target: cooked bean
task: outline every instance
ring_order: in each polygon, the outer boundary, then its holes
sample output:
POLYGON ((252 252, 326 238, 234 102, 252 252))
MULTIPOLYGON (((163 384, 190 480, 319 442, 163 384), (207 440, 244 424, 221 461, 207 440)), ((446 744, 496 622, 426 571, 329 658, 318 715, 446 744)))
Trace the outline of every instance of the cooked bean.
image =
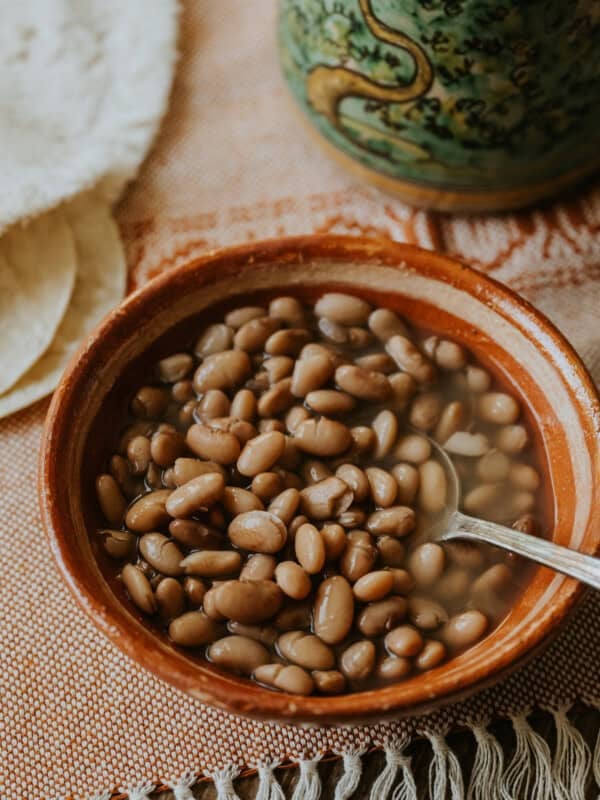
POLYGON ((524 491, 520 491, 511 495, 509 500, 508 507, 504 512, 503 517, 513 518, 516 516, 520 516, 532 510, 535 505, 535 497, 532 492, 524 491))
MULTIPOLYGON (((114 525, 118 525, 122 523, 127 504, 119 486, 111 474, 101 474, 96 480, 96 491, 99 504, 103 514, 109 523, 114 525)), ((127 527, 131 527, 128 523, 127 527)))
POLYGON ((287 659, 308 669, 326 670, 332 668, 335 663, 334 651, 317 636, 313 634, 308 634, 303 631, 290 631, 280 635, 277 644, 279 652, 287 659))
POLYGON ((188 605, 194 608, 199 608, 202 604, 207 591, 206 586, 202 580, 196 577, 186 576, 183 581, 183 591, 188 605))
POLYGON ((325 549, 326 559, 328 561, 336 560, 343 552, 346 546, 346 533, 342 525, 335 523, 330 523, 323 526, 320 531, 323 541, 325 549))
POLYGON ((486 392, 491 387, 491 377, 487 371, 474 365, 468 365, 466 368, 466 376, 467 386, 470 391, 478 393, 486 392))
POLYGON ((402 372, 396 372, 388 376, 388 380, 392 391, 391 401, 396 411, 403 411, 407 406, 411 398, 414 394, 416 390, 416 382, 409 374, 402 372))
POLYGON ((206 424, 211 428, 231 433, 237 438, 241 446, 245 445, 247 442, 257 436, 258 432, 254 425, 244 420, 237 419, 230 416, 228 417, 219 417, 208 420, 206 424))
POLYGON ((286 596, 298 600, 304 599, 311 592, 311 582, 308 574, 300 565, 292 561, 283 561, 278 564, 275 570, 275 580, 286 596))
POLYGON ((373 455, 376 460, 382 459, 390 453, 396 441, 398 434, 398 423, 396 415, 388 409, 384 409, 375 418, 372 423, 372 428, 375 434, 376 439, 375 450, 373 455))
POLYGON ((233 417, 247 421, 252 422, 256 415, 256 396, 248 389, 240 389, 234 396, 231 402, 230 413, 233 417))
POLYGON ((291 327, 304 325, 306 321, 306 315, 303 306, 295 297, 289 296, 282 296, 273 299, 269 305, 269 315, 284 322, 291 327))
POLYGON ((303 398, 310 393, 319 389, 333 376, 334 366, 330 356, 322 353, 318 353, 310 358, 302 359, 297 360, 294 366, 292 378, 291 391, 294 396, 303 398))
POLYGON ((218 622, 223 622, 227 618, 217 610, 216 603, 216 599, 218 586, 213 583, 213 587, 205 593, 202 603, 202 611, 211 619, 218 622))
POLYGON ((318 456, 333 456, 340 455, 349 448, 352 442, 352 437, 348 428, 340 422, 324 417, 317 419, 308 419, 298 425, 294 432, 294 439, 297 446, 301 451, 318 456))
POLYGON ((181 562, 181 567, 185 573, 202 577, 210 577, 215 578, 224 577, 238 573, 241 567, 242 557, 237 551, 221 550, 203 550, 201 551, 196 551, 185 557, 181 562))
POLYGON ((128 461, 118 454, 116 454, 111 457, 109 464, 109 471, 116 481, 119 487, 125 496, 130 499, 139 494, 139 488, 137 483, 132 477, 128 461))
POLYGON ((228 528, 228 535, 232 543, 237 547, 251 551, 270 554, 278 552, 285 544, 287 537, 286 526, 276 515, 267 511, 250 511, 238 515, 231 522, 228 528))
POLYGON ((488 513, 499 498, 501 493, 501 485, 497 483, 491 484, 483 484, 469 491, 464 498, 463 502, 463 506, 466 511, 471 514, 480 515, 488 513))
POLYGON ((354 582, 364 575, 371 571, 375 563, 377 555, 377 550, 373 545, 371 536, 367 532, 358 530, 348 534, 346 547, 339 563, 339 567, 341 572, 349 581, 354 582))
POLYGON ((265 352, 271 356, 285 355, 293 357, 297 356, 305 344, 311 339, 311 335, 309 331, 303 328, 288 328, 274 333, 270 336, 265 345, 265 352))
POLYGON ((310 485, 323 481, 333 475, 331 469, 324 463, 316 459, 305 460, 301 468, 301 473, 305 482, 310 485))
POLYGON ((285 420, 285 427, 290 434, 294 434, 297 427, 306 420, 311 418, 310 412, 303 406, 295 405, 286 413, 285 420))
POLYGON ((309 392, 305 399, 309 407, 314 411, 321 414, 330 415, 345 413, 353 409, 355 405, 355 400, 348 394, 334 390, 318 390, 309 392))
POLYGON ((146 484, 150 489, 155 490, 162 488, 162 471, 155 463, 151 461, 148 466, 144 479, 146 484))
POLYGON ((512 580, 512 572, 506 564, 499 563, 490 567, 475 580, 471 587, 471 600, 476 607, 490 616, 495 616, 503 605, 503 597, 509 592, 513 585, 512 580))
POLYGON ((121 578, 134 604, 142 611, 147 614, 154 614, 157 609, 156 601, 149 580, 139 568, 131 564, 126 564, 121 571, 121 578))
POLYGON ((367 518, 366 513, 359 507, 351 506, 350 508, 338 515, 337 520, 339 524, 348 529, 360 528, 364 526, 367 518))
POLYGON ((452 434, 448 440, 443 445, 446 451, 453 454, 468 457, 480 457, 486 454, 489 449, 489 442, 486 436, 480 433, 471 433, 464 431, 459 431, 452 434))
POLYGON ((426 640, 421 651, 415 660, 415 665, 418 669, 423 671, 431 669, 440 664, 446 657, 446 649, 442 643, 436 640, 426 640))
POLYGON ((415 525, 415 512, 410 508, 406 506, 393 506, 373 512, 368 518, 367 523, 367 528, 369 532, 376 536, 385 536, 401 537, 406 535, 414 529, 415 525))
POLYGON ((199 421, 207 422, 210 420, 227 416, 230 411, 230 402, 228 397, 224 392, 219 389, 209 389, 204 395, 198 404, 195 414, 199 421))
POLYGON ((162 534, 158 533, 146 533, 140 538, 139 547, 141 554, 148 563, 164 575, 175 576, 181 574, 182 570, 180 565, 182 561, 183 556, 177 544, 162 534))
POLYGON ((373 642, 366 640, 362 640, 352 644, 344 650, 340 658, 340 668, 343 674, 350 680, 363 680, 370 676, 374 669, 375 665, 376 651, 373 642))
POLYGON ((269 652, 262 644, 244 636, 231 635, 213 642, 208 649, 208 658, 214 663, 230 671, 250 677, 260 666, 267 664, 270 660, 269 652))
POLYGON ((390 374, 396 370, 396 365, 389 355, 382 352, 380 353, 373 353, 355 358, 353 363, 363 369, 370 371, 380 372, 386 374, 390 374))
POLYGON ((214 324, 209 326, 198 340, 194 348, 195 355, 199 358, 203 358, 229 349, 233 343, 233 331, 228 325, 222 324, 214 324))
POLYGON ((271 417, 288 409, 294 402, 294 398, 290 391, 291 383, 291 378, 284 378, 276 383, 258 399, 257 410, 260 417, 271 417))
POLYGON ((411 574, 407 570, 399 568, 392 568, 388 570, 390 575, 392 576, 392 584, 391 593, 395 594, 406 595, 414 589, 414 580, 411 574))
POLYGON ((178 417, 179 424, 183 427, 188 427, 194 420, 197 406, 197 402, 195 399, 187 402, 183 405, 179 412, 178 417))
POLYGON ((163 619, 169 620, 179 616, 185 611, 185 596, 183 586, 174 577, 165 577, 159 584, 155 592, 155 598, 159 613, 163 619))
POLYGON ((277 563, 275 557, 268 555, 259 553, 249 557, 240 574, 239 580, 271 580, 274 575, 277 563))
POLYGON ((507 456, 500 450, 492 449, 482 456, 477 463, 476 469, 477 477, 484 482, 492 483, 504 480, 508 476, 511 467, 511 463, 507 456))
POLYGON ((295 630, 301 629, 305 630, 309 628, 311 624, 311 606, 309 602, 303 601, 294 602, 287 601, 283 608, 275 617, 273 621, 274 626, 280 631, 295 630))
POLYGON ((330 519, 339 515, 349 508, 353 501, 353 492, 344 481, 336 477, 329 477, 324 480, 307 487, 300 492, 300 501, 302 512, 310 518, 318 520, 330 519))
POLYGON ((220 464, 230 464, 236 461, 240 453, 240 443, 233 433, 212 428, 202 424, 194 424, 188 430, 186 436, 186 442, 189 448, 197 455, 220 464))
POLYGON ((143 496, 134 503, 128 510, 125 516, 125 523, 127 528, 133 531, 144 533, 152 531, 168 523, 171 517, 166 510, 166 502, 171 493, 171 490, 158 490, 149 493, 143 496))
POLYGON ((176 381, 171 388, 171 393, 173 398, 177 403, 184 404, 195 399, 195 395, 193 387, 193 382, 189 378, 184 380, 176 381))
POLYGON ((387 656, 377 665, 377 675, 380 679, 385 681, 392 680, 399 680, 407 676, 410 672, 412 668, 411 661, 406 658, 394 656, 387 656))
POLYGON ((273 384, 291 375, 294 368, 294 360, 288 356, 273 356, 263 361, 262 367, 268 374, 270 383, 273 384))
POLYGON ((208 473, 194 478, 173 491, 167 499, 165 505, 167 513, 173 518, 182 518, 190 516, 193 512, 211 506, 223 497, 225 486, 225 482, 222 475, 218 473, 208 473))
POLYGON ((514 463, 511 467, 508 475, 510 483, 517 488, 534 492, 540 487, 540 477, 537 471, 529 465, 521 463, 514 463))
POLYGON ((239 350, 225 350, 206 357, 194 374, 194 387, 198 393, 204 393, 211 389, 217 389, 224 390, 231 389, 243 382, 251 372, 251 364, 248 354, 239 350))
POLYGON ((462 369, 466 366, 467 361, 465 352, 463 348, 455 342, 437 337, 438 336, 430 336, 423 344, 423 348, 429 357, 442 369, 452 371, 462 369))
POLYGON ((396 499, 397 489, 397 484, 393 476, 388 472, 377 467, 368 467, 365 472, 370 485, 371 495, 374 503, 378 506, 386 508, 392 505, 396 499))
POLYGON ((435 584, 434 589, 436 596, 444 602, 453 601, 467 594, 472 579, 470 573, 463 568, 455 566, 448 567, 442 576, 435 584))
POLYGON ((287 489, 292 488, 299 490, 303 488, 303 483, 299 476, 294 473, 280 467, 276 467, 275 469, 282 479, 284 483, 284 485, 287 489))
POLYGON ((345 638, 351 628, 354 614, 354 599, 351 587, 347 580, 341 576, 333 576, 322 581, 317 590, 315 599, 313 612, 315 633, 322 641, 328 644, 337 644, 345 638))
POLYGON ((158 371, 160 380, 166 383, 172 383, 183 380, 190 372, 193 366, 193 359, 188 353, 178 353, 167 357, 158 362, 158 371))
POLYGON ((149 386, 145 386, 138 391, 132 400, 131 407, 133 414, 137 417, 145 419, 157 419, 164 413, 169 403, 169 393, 164 389, 149 386))
POLYGON ((386 399, 391 394, 391 388, 387 376, 382 373, 371 370, 367 370, 355 365, 340 365, 335 372, 335 381, 340 388, 354 397, 364 400, 379 402, 386 399))
POLYGON ((320 533, 314 525, 310 524, 303 524, 296 532, 294 542, 295 553, 298 561, 307 573, 312 574, 317 574, 324 566, 326 555, 325 546, 320 533))
POLYGON ((182 457, 177 459, 173 466, 173 476, 176 486, 180 486, 199 476, 213 473, 217 473, 225 477, 225 472, 222 466, 211 461, 202 461, 198 459, 182 457))
POLYGON ((417 469, 410 464, 402 463, 398 463, 392 469, 392 473, 398 485, 397 496, 397 501, 407 505, 412 504, 419 487, 419 473, 417 469))
POLYGON ((409 374, 418 383, 428 384, 434 382, 436 374, 434 366, 416 347, 409 339, 402 335, 395 334, 386 343, 386 350, 401 370, 409 374))
POLYGON ((439 462, 433 460, 429 460, 419 465, 419 504, 424 511, 429 514, 438 514, 445 508, 447 500, 447 483, 446 472, 439 462))
POLYGON ((417 434, 408 434, 399 438, 394 453, 398 460, 419 464, 429 459, 431 454, 431 444, 426 438, 417 434))
POLYGON ((225 323, 234 330, 237 330, 250 321, 267 315, 266 309, 260 306, 243 306, 229 311, 225 316, 225 323))
POLYGON ((280 475, 275 472, 262 472, 254 476, 251 486, 252 491, 261 501, 266 502, 270 501, 284 489, 283 482, 280 475))
POLYGON ((353 587, 353 591, 356 598, 362 602, 371 602, 383 599, 392 589, 394 579, 390 571, 380 570, 368 573, 357 580, 353 587))
POLYGON ((423 630, 434 630, 444 623, 448 621, 448 614, 441 604, 429 598, 412 595, 408 599, 408 615, 411 622, 419 628, 423 630))
POLYGON ((277 517, 286 525, 290 524, 297 510, 300 503, 300 492, 296 489, 292 487, 283 491, 274 498, 269 506, 269 512, 277 517))
POLYGON ((231 633, 249 638, 269 646, 273 646, 278 639, 278 630, 271 626, 248 625, 233 621, 230 621, 227 626, 228 629, 231 633))
POLYGON ((234 349, 241 350, 252 353, 262 350, 265 343, 271 334, 280 328, 281 324, 277 319, 269 316, 252 318, 238 328, 234 336, 234 349))
POLYGON ((360 325, 366 323, 371 312, 371 308, 367 302, 357 297, 341 293, 326 293, 315 303, 314 312, 318 317, 326 317, 345 326, 360 325))
POLYGON ((139 435, 130 439, 127 445, 127 456, 131 473, 136 476, 143 475, 147 470, 151 457, 151 449, 149 437, 139 435))
POLYGON ((442 575, 445 565, 445 554, 443 549, 439 544, 428 542, 416 548, 410 555, 408 561, 408 568, 413 576, 418 587, 424 587, 433 585, 442 575))
POLYGON ((483 394, 480 398, 477 407, 478 413, 482 420, 500 425, 506 425, 515 423, 520 413, 518 403, 510 395, 499 392, 489 392, 483 394))
POLYGON ((103 536, 103 546, 108 555, 114 559, 125 559, 132 553, 135 543, 135 536, 128 531, 101 530, 99 533, 103 536))
POLYGON ((269 469, 280 457, 283 453, 285 448, 285 438, 283 434, 277 431, 272 431, 257 436, 246 443, 237 461, 237 469, 243 475, 252 477, 269 469))
POLYGON ((174 519, 169 524, 169 533, 179 542, 190 548, 215 549, 221 548, 224 542, 224 538, 220 531, 194 520, 174 519))
POLYGON ((397 656, 408 658, 417 655, 421 650, 424 644, 422 635, 413 627, 409 625, 402 625, 390 631, 386 636, 384 642, 388 651, 397 656))
POLYGON ((443 405, 443 401, 439 393, 433 392, 426 392, 416 395, 412 403, 409 415, 410 424, 414 427, 424 431, 431 431, 436 425, 440 417, 443 405))
POLYGON ((153 436, 150 443, 151 456, 153 461, 159 466, 164 468, 172 465, 176 459, 181 455, 185 449, 185 441, 183 435, 176 431, 157 431, 153 436))
POLYGON ((209 644, 219 637, 222 632, 222 627, 213 620, 208 617, 201 611, 189 611, 172 620, 169 626, 169 634, 172 640, 177 644, 187 647, 196 647, 209 644))
POLYGON ((346 685, 346 680, 342 673, 336 670, 320 671, 322 670, 316 670, 311 673, 316 689, 325 694, 339 694, 345 691, 346 685))
POLYGON ((484 614, 477 610, 470 610, 453 616, 444 626, 440 634, 443 640, 451 650, 456 650, 463 649, 473 644, 482 637, 488 626, 488 621, 484 614))
POLYGON ((380 559, 383 565, 391 567, 399 567, 404 563, 405 555, 405 549, 401 542, 394 538, 388 535, 377 536, 376 545, 380 559))
POLYGON ((443 443, 447 441, 451 436, 463 427, 466 419, 466 413, 464 404, 460 401, 452 401, 445 406, 441 413, 434 432, 434 437, 438 442, 443 443))
POLYGON ((258 623, 275 616, 280 609, 283 602, 283 593, 277 584, 269 580, 258 580, 248 581, 230 580, 220 584, 217 588, 215 603, 219 612, 229 619, 246 624, 258 623))
POLYGON ((259 510, 264 510, 264 506, 260 499, 250 491, 234 486, 229 486, 224 489, 222 500, 223 506, 227 512, 233 516, 252 511, 259 510))
POLYGON ((382 635, 386 631, 391 630, 399 622, 405 619, 407 611, 407 602, 403 597, 397 596, 391 596, 387 598, 370 604, 365 607, 358 616, 357 623, 358 628, 363 635, 371 638, 382 635))
POLYGON ((370 427, 364 426, 357 426, 350 429, 351 439, 353 443, 353 447, 356 452, 360 454, 365 454, 372 450, 376 444, 376 436, 374 432, 370 427))
POLYGON ((267 664, 258 667, 254 672, 253 676, 257 681, 266 685, 291 694, 304 695, 308 695, 312 693, 314 689, 314 684, 313 680, 307 672, 297 665, 267 664))
POLYGON ((258 425, 258 433, 262 434, 271 432, 276 431, 284 434, 286 429, 284 424, 280 420, 273 418, 259 420, 258 425))
POLYGON ((366 474, 358 467, 352 464, 343 464, 337 468, 335 475, 345 483, 353 492, 353 502, 360 503, 366 499, 370 492, 370 486, 366 474))
POLYGON ((508 425, 500 428, 496 434, 495 439, 496 446, 502 451, 510 455, 515 455, 519 453, 525 448, 529 441, 529 437, 527 431, 524 426, 516 424, 517 425, 508 425))
POLYGON ((370 315, 368 321, 369 327, 376 337, 384 343, 393 336, 396 335, 408 336, 408 332, 407 328, 400 318, 390 310, 381 308, 373 311, 370 315))

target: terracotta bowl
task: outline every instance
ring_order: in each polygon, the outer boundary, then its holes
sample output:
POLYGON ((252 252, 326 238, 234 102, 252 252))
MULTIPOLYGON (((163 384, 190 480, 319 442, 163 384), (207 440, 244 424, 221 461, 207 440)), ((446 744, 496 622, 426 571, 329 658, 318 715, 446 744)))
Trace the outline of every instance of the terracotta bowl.
POLYGON ((54 555, 72 593, 100 630, 132 659, 193 697, 236 713, 274 720, 339 723, 378 721, 385 717, 420 714, 495 682, 549 642, 581 596, 582 585, 543 568, 536 568, 522 597, 503 622, 477 645, 438 668, 384 688, 336 697, 299 697, 273 692, 199 661, 171 645, 165 635, 147 625, 108 575, 107 566, 90 532, 102 525, 93 490, 93 478, 106 458, 115 423, 136 381, 141 381, 149 363, 188 339, 215 314, 215 308, 284 292, 308 298, 334 287, 359 294, 376 304, 393 308, 420 326, 447 335, 465 344, 518 395, 537 434, 536 443, 546 480, 549 527, 553 540, 588 553, 598 552, 600 541, 600 403, 590 378, 574 351, 547 319, 505 287, 454 260, 410 246, 360 238, 318 236, 257 243, 217 252, 162 275, 128 298, 91 335, 70 364, 54 396, 47 419, 40 462, 40 496, 43 518, 54 555))

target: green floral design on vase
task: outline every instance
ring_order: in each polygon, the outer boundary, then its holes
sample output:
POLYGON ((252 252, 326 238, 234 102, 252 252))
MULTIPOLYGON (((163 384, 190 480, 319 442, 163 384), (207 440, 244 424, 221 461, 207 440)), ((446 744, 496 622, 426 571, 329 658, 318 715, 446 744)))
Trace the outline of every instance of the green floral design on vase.
POLYGON ((523 0, 516 2, 485 0, 280 0, 279 39, 283 72, 296 99, 319 131, 346 154, 384 175, 427 185, 473 189, 511 188, 552 179, 581 168, 598 158, 598 129, 600 125, 600 3, 596 0, 523 0))

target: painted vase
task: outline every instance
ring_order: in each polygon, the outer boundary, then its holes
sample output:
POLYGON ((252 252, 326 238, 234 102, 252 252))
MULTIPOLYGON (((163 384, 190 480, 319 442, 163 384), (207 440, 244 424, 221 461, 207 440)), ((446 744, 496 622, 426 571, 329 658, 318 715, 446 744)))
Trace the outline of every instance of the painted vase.
POLYGON ((292 93, 322 141, 336 157, 382 187, 393 191, 413 205, 450 210, 490 210, 524 206, 587 176, 600 165, 600 0, 280 0, 278 28, 281 64, 292 93))

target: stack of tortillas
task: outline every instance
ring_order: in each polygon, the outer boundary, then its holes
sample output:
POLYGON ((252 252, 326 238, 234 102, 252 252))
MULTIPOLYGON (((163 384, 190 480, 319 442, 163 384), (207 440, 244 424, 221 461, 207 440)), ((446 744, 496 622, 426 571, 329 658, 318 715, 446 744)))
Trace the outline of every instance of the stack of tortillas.
POLYGON ((119 234, 111 210, 128 180, 134 176, 153 140, 167 105, 176 58, 177 0, 88 0, 24 0, 3 5, 0 49, 0 418, 24 407, 52 392, 63 369, 82 339, 125 294, 126 264, 119 234))

